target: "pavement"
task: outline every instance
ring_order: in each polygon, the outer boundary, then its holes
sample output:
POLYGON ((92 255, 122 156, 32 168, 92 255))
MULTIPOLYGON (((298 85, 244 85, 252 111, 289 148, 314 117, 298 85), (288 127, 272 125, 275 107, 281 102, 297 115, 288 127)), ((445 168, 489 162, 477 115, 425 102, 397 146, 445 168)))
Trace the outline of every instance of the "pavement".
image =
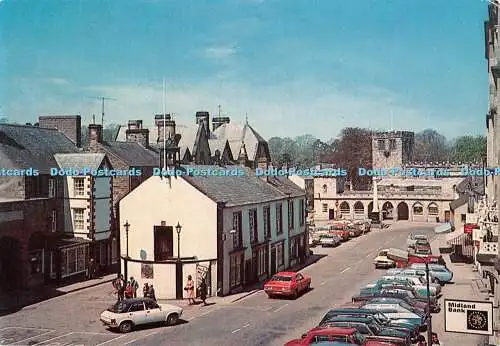
MULTIPOLYGON (((99 321, 99 313, 116 301, 110 283, 79 290, 26 307, 12 314, 0 317, 0 345, 42 345, 61 346, 144 345, 193 346, 202 345, 233 346, 282 345, 287 341, 297 337, 316 325, 328 310, 350 301, 352 295, 358 292, 360 287, 372 282, 385 272, 374 269, 372 261, 379 249, 389 247, 405 247, 408 234, 419 229, 433 235, 434 224, 398 222, 387 229, 378 229, 334 248, 314 248, 315 254, 326 255, 301 271, 312 277, 312 290, 295 300, 268 299, 264 292, 256 287, 254 291, 226 297, 213 297, 208 299, 209 306, 184 306, 185 302, 175 301, 170 303, 183 306, 184 310, 182 323, 172 327, 141 328, 128 334, 121 334, 107 330, 99 321)), ((454 266, 456 284, 444 286, 444 297, 470 299, 470 278, 466 267, 454 266)), ((435 328, 445 345, 477 345, 464 342, 464 336, 444 332, 442 317, 436 314, 434 318, 435 328)))
POLYGON ((8 292, 4 292, 0 291, 0 315, 8 314, 14 312, 31 305, 70 293, 75 292, 100 285, 110 282, 116 278, 116 274, 109 274, 107 275, 99 276, 93 279, 68 284, 61 286, 51 285, 47 285, 40 288, 28 290, 19 290, 8 292))
MULTIPOLYGON (((444 286, 442 291, 443 295, 440 300, 441 306, 444 307, 444 299, 457 299, 461 300, 488 301, 488 293, 481 290, 477 283, 479 278, 477 272, 473 272, 473 266, 469 264, 451 262, 448 254, 442 254, 448 268, 454 273, 453 282, 444 286)), ((468 345, 475 346, 480 344, 485 341, 485 337, 479 335, 454 333, 445 331, 444 310, 439 313, 432 315, 432 325, 433 331, 437 333, 442 344, 445 345, 468 345)), ((444 245, 446 235, 442 234, 437 236, 431 243, 431 247, 434 254, 439 254, 439 247, 444 245)), ((427 338, 427 333, 422 334, 427 338)))

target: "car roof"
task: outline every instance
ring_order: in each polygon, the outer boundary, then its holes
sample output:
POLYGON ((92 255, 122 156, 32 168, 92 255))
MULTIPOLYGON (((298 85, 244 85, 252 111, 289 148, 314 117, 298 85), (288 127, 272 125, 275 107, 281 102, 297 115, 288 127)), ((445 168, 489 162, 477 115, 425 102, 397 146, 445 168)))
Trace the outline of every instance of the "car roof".
POLYGON ((332 322, 359 322, 364 323, 373 321, 373 318, 371 317, 352 317, 344 316, 346 317, 338 316, 339 317, 334 316, 334 317, 328 319, 327 322, 327 323, 332 322))
POLYGON ((354 328, 332 327, 318 327, 311 329, 308 333, 308 334, 319 335, 323 335, 327 334, 328 335, 339 335, 343 336, 350 335, 356 332, 358 330, 354 328))
POLYGON ((342 313, 349 314, 363 314, 378 313, 378 311, 373 309, 353 308, 341 308, 337 309, 333 309, 328 312, 327 315, 342 314, 342 313))
POLYGON ((288 272, 282 271, 284 272, 279 272, 273 275, 274 276, 294 276, 299 273, 297 272, 288 272))

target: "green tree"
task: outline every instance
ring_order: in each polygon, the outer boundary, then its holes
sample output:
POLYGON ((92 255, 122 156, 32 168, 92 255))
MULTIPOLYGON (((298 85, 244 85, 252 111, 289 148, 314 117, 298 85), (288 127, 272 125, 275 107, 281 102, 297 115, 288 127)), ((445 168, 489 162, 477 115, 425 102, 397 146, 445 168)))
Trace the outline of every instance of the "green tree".
POLYGON ((420 132, 415 135, 415 143, 413 155, 413 160, 416 161, 430 162, 443 161, 448 161, 450 154, 450 147, 447 142, 446 137, 440 134, 436 131, 432 129, 427 129, 421 132, 420 132))
POLYGON ((343 128, 339 137, 334 143, 335 147, 330 163, 334 163, 340 168, 347 169, 347 177, 352 183, 352 187, 357 190, 366 190, 371 183, 371 177, 357 175, 359 167, 371 168, 372 166, 371 130, 360 128, 343 128))
POLYGON ((481 162, 483 157, 486 155, 487 147, 487 140, 485 136, 460 136, 454 140, 451 151, 451 161, 456 162, 468 163, 477 162, 481 162))

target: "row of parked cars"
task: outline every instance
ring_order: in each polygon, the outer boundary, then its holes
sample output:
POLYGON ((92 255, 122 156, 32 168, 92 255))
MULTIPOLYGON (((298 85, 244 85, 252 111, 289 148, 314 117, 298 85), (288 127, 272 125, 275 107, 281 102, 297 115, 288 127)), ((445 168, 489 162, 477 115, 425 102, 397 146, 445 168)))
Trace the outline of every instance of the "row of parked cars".
POLYGON ((442 294, 442 286, 451 281, 454 274, 441 264, 429 264, 429 291, 427 290, 426 271, 426 263, 411 263, 406 268, 390 268, 378 279, 373 283, 361 288, 359 294, 353 297, 351 302, 328 312, 319 323, 317 327, 304 334, 301 338, 290 341, 284 346, 315 345, 326 345, 405 346, 417 343, 420 333, 427 330, 427 323, 431 313, 436 313, 440 311, 439 299, 442 294))
POLYGON ((327 247, 335 247, 351 239, 362 235, 371 230, 371 220, 368 219, 364 220, 356 220, 352 221, 346 220, 332 222, 327 225, 315 227, 310 233, 309 240, 309 246, 312 247, 318 246, 327 247))

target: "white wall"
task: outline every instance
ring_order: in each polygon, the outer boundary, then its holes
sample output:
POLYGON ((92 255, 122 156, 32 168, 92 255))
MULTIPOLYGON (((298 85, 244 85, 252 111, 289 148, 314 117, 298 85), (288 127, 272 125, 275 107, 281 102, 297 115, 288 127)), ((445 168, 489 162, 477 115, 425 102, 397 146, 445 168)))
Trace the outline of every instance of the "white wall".
POLYGON ((93 200, 94 204, 95 226, 95 240, 102 240, 110 238, 110 231, 112 207, 112 177, 96 177, 94 180, 94 191, 93 200))
MULTIPOLYGON (((175 231, 175 226, 179 222, 182 227, 180 237, 181 257, 195 257, 200 260, 217 258, 217 204, 181 178, 162 178, 154 176, 149 178, 121 200, 119 205, 120 211, 120 254, 124 255, 126 251, 126 234, 123 225, 128 221, 130 225, 129 232, 129 256, 134 259, 140 259, 140 251, 145 249, 147 256, 146 260, 154 260, 154 236, 153 227, 161 225, 161 221, 165 221, 165 225, 174 227, 173 245, 174 257, 177 257, 177 235, 175 231)), ((171 297, 171 289, 175 290, 175 276, 155 275, 156 294, 158 298, 171 297)), ((217 276, 212 276, 212 282, 217 282, 217 276)), ((185 268, 183 276, 187 276, 185 268)), ((165 269, 158 269, 161 273, 165 269)))
MULTIPOLYGON (((248 213, 250 209, 257 209, 257 215, 258 238, 260 244, 264 239, 264 207, 270 206, 271 232, 271 238, 268 245, 282 241, 284 241, 284 264, 276 269, 281 271, 288 267, 289 260, 288 223, 288 203, 286 198, 280 200, 257 204, 225 208, 223 215, 223 234, 225 235, 224 248, 224 279, 223 292, 228 293, 230 286, 230 257, 229 252, 233 251, 233 236, 229 233, 233 228, 233 213, 242 211, 242 224, 243 246, 247 248, 245 251, 245 260, 252 259, 252 250, 250 242, 249 217, 248 213), (283 233, 277 235, 276 212, 276 205, 282 203, 283 233)), ((300 199, 304 199, 305 206, 305 196, 294 199, 294 210, 295 226, 290 235, 296 235, 305 231, 305 222, 301 227, 299 224, 300 199)), ((269 258, 269 265, 268 272, 270 271, 271 259, 269 258)), ((269 256, 271 256, 271 252, 269 248, 269 256)))
POLYGON ((86 220, 91 220, 90 209, 90 196, 88 193, 90 192, 91 180, 90 176, 78 177, 67 176, 64 180, 64 228, 65 232, 70 233, 78 232, 80 234, 74 234, 75 237, 87 238, 89 222, 86 220), (84 229, 74 229, 73 210, 75 208, 80 208, 85 209, 84 216, 84 229), (85 188, 83 196, 74 196, 74 178, 85 178, 85 188))

